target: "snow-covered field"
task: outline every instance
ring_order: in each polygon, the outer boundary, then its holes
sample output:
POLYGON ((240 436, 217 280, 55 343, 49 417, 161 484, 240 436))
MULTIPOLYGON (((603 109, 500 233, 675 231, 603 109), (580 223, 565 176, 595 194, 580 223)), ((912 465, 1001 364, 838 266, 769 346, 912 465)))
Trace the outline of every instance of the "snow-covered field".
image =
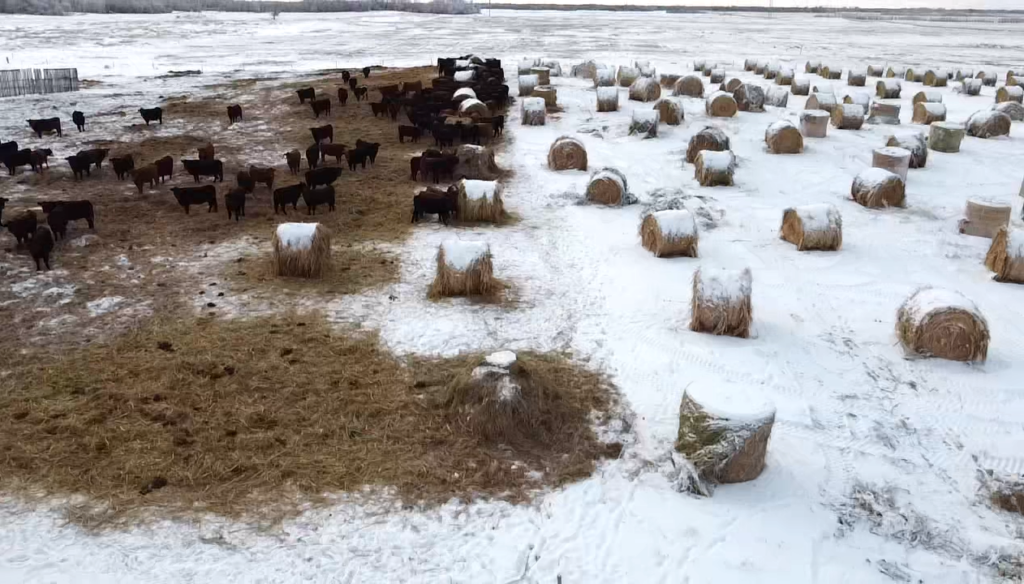
MULTIPOLYGON (((779 582, 985 582, 997 579, 997 564, 1024 553, 1024 518, 993 511, 982 494, 979 472, 1024 473, 1024 316, 1018 307, 1024 287, 995 283, 982 263, 989 240, 956 234, 967 197, 986 197, 1014 205, 1013 225, 1021 228, 1019 191, 1024 174, 1024 124, 1014 123, 1009 139, 965 139, 960 154, 929 153, 928 168, 909 171, 906 209, 868 211, 849 200, 850 183, 890 133, 912 133, 910 100, 921 84, 904 83, 902 125, 830 131, 825 139, 808 139, 801 155, 774 156, 764 150, 764 129, 779 118, 795 122, 806 98, 790 96, 788 106, 711 122, 701 100, 685 99, 685 122, 648 141, 626 135, 632 110, 651 107, 622 98, 619 113, 597 114, 589 81, 553 78, 563 110, 542 127, 520 127, 517 107, 510 108, 510 144, 498 163, 515 171, 503 194, 506 206, 523 220, 513 227, 460 231, 459 237, 489 242, 497 276, 514 283, 520 301, 515 308, 428 302, 422 295, 433 274, 435 250, 453 231, 426 223, 398 250, 402 280, 382 291, 340 298, 328 307, 331 318, 381 330, 383 340, 398 353, 442 354, 497 348, 565 349, 612 375, 635 415, 635 439, 621 459, 603 465, 594 477, 519 507, 501 503, 450 504, 424 513, 396 505, 347 502, 310 512, 269 531, 215 519, 90 536, 61 523, 60 514, 4 501, 0 509, 0 582, 461 582, 470 583, 779 582), (756 482, 720 487, 710 499, 681 494, 674 486, 678 466, 671 455, 681 394, 690 385, 755 394, 778 409, 766 470, 756 482), (923 284, 959 290, 987 316, 992 342, 984 365, 904 359, 893 332, 897 307, 923 284), (753 271, 753 338, 737 339, 691 333, 687 328, 692 274, 700 265, 753 271), (700 258, 657 259, 640 247, 637 229, 644 204, 679 197, 701 210, 700 258), (579 205, 587 174, 546 170, 547 148, 555 138, 568 133, 586 144, 591 167, 615 166, 624 172, 641 204, 617 209, 579 205), (784 207, 834 203, 843 215, 843 248, 836 253, 800 252, 777 237, 784 207), (683 158, 689 137, 710 122, 726 130, 738 160, 734 187, 700 188, 683 158)), ((460 18, 399 14, 270 16, 203 14, 53 18, 5 16, 0 23, 0 48, 11 67, 78 66, 81 76, 104 84, 76 94, 0 100, 0 137, 24 136, 23 121, 55 103, 107 103, 131 91, 154 96, 195 83, 189 79, 150 79, 169 70, 202 68, 207 76, 285 75, 338 66, 425 64, 438 56, 473 53, 503 57, 513 87, 516 61, 525 56, 561 59, 564 68, 587 57, 616 65, 647 59, 661 72, 688 73, 695 58, 727 62, 728 74, 754 81, 740 66, 746 56, 803 64, 807 57, 847 65, 889 64, 981 68, 1024 68, 1024 25, 853 22, 806 16, 496 12, 460 18)), ((994 87, 968 98, 949 88, 939 90, 953 122, 992 106, 994 87)), ((110 298, 94 310, 118 310, 119 299, 110 298)))

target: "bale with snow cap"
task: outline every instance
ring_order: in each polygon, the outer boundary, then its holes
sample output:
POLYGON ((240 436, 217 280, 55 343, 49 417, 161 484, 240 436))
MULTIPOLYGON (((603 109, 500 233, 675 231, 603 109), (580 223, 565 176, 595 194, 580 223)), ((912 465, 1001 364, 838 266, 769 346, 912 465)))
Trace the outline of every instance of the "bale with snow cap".
POLYGON ((927 161, 928 148, 923 134, 917 133, 897 137, 894 135, 889 137, 885 146, 902 148, 908 150, 911 154, 909 161, 909 168, 925 168, 927 161))
POLYGON ((501 195, 501 185, 496 181, 461 179, 458 184, 457 216, 460 221, 469 222, 483 222, 498 223, 504 218, 505 212, 501 195))
POLYGON ((560 64, 557 60, 549 59, 541 59, 539 64, 549 70, 549 76, 554 77, 558 77, 562 76, 562 69, 560 64))
POLYGON ((775 154, 796 154, 801 152, 803 147, 803 137, 797 127, 790 122, 785 120, 780 120, 773 123, 766 129, 765 136, 765 141, 768 145, 769 151, 775 154))
POLYGON ((924 73, 911 68, 907 68, 903 78, 907 81, 914 82, 923 82, 924 73))
POLYGON ((707 114, 714 117, 732 117, 736 115, 737 111, 737 103, 733 96, 721 91, 716 91, 707 97, 705 106, 707 114))
POLYGON ((735 166, 735 158, 732 152, 727 150, 719 152, 708 150, 701 150, 694 161, 695 167, 695 177, 700 184, 705 187, 722 186, 733 186, 733 174, 735 166))
POLYGON ((960 146, 966 132, 964 125, 948 122, 934 122, 929 127, 928 145, 930 149, 940 152, 947 153, 955 153, 960 151, 960 146))
POLYGON ((1012 101, 1010 102, 1005 102, 997 104, 993 107, 993 109, 1009 116, 1012 121, 1024 121, 1024 105, 1012 101))
POLYGON ((331 264, 330 231, 319 223, 282 223, 277 226, 272 240, 273 252, 272 259, 276 275, 282 277, 321 278, 331 264))
POLYGON ((792 84, 795 77, 794 69, 787 67, 781 67, 775 77, 776 85, 783 86, 793 85, 792 84))
POLYGON ((677 98, 668 97, 660 99, 654 104, 653 108, 658 111, 660 122, 670 125, 680 125, 684 118, 683 107, 681 101, 677 98))
POLYGON ((586 196, 587 200, 600 204, 616 206, 622 205, 628 201, 628 186, 625 175, 614 168, 603 168, 593 173, 587 186, 586 196))
POLYGON ((983 86, 988 86, 992 87, 996 86, 998 78, 995 72, 982 72, 978 74, 978 78, 981 78, 983 86))
POLYGON ((629 135, 640 135, 646 138, 653 138, 657 136, 657 132, 659 120, 659 110, 633 110, 631 121, 629 128, 629 135))
POLYGON ((537 97, 529 97, 521 100, 521 116, 523 125, 538 126, 545 125, 546 119, 546 103, 543 98, 537 97))
POLYGON ((1024 79, 1024 70, 1020 69, 1014 70, 1012 69, 1007 71, 1005 79, 1005 84, 1011 86, 1015 85, 1019 85, 1018 80, 1020 79, 1024 79))
POLYGON ((519 75, 526 75, 530 74, 530 70, 537 65, 536 60, 530 59, 523 59, 518 64, 518 71, 519 75))
POLYGON ((884 77, 889 78, 895 78, 904 79, 905 75, 906 68, 897 66, 889 66, 884 77))
POLYGON ((473 89, 469 87, 463 87, 455 91, 452 97, 452 101, 456 103, 460 103, 464 100, 469 99, 476 99, 477 95, 473 89))
POLYGON ((655 68, 651 66, 650 61, 644 60, 639 60, 634 62, 633 66, 639 71, 641 76, 646 77, 652 77, 652 78, 656 76, 656 72, 655 68))
POLYGON ((856 70, 852 69, 848 71, 847 78, 847 84, 850 86, 855 86, 862 87, 866 85, 867 75, 867 71, 862 69, 856 70))
POLYGON ((546 107, 555 107, 557 104, 557 89, 548 85, 543 85, 535 87, 532 93, 532 97, 537 97, 543 99, 546 107))
POLYGON ((855 130, 859 130, 863 125, 865 118, 865 111, 862 106, 855 104, 847 104, 837 104, 832 111, 831 118, 832 124, 836 129, 855 130))
POLYGON ((739 78, 731 77, 725 81, 720 84, 718 90, 727 92, 731 93, 744 83, 739 78))
POLYGON ((820 73, 821 77, 830 80, 838 80, 842 78, 842 67, 835 64, 831 64, 829 65, 823 65, 820 73))
POLYGON ((634 83, 637 79, 641 77, 639 69, 634 67, 620 66, 617 73, 617 84, 623 87, 628 87, 634 83))
POLYGON ((780 234, 782 239, 795 245, 799 251, 819 250, 826 251, 836 251, 842 246, 842 222, 840 212, 833 204, 815 204, 785 209, 780 234))
POLYGON ((534 89, 539 83, 536 75, 520 75, 518 79, 519 97, 527 97, 531 95, 534 89))
POLYGON ((835 95, 836 93, 832 85, 828 83, 819 82, 812 84, 811 89, 812 94, 818 93, 825 94, 831 94, 835 95))
POLYGON ((493 180, 502 176, 503 170, 496 164, 494 151, 490 148, 484 146, 471 144, 463 144, 458 147, 456 151, 459 161, 454 170, 454 177, 459 178, 465 178, 477 180, 493 180))
POLYGON ((462 71, 456 71, 453 76, 453 80, 458 83, 471 83, 475 80, 476 76, 476 70, 464 70, 462 71))
POLYGON ((574 65, 571 70, 571 76, 586 79, 594 79, 599 68, 600 69, 608 68, 607 67, 592 60, 588 60, 578 65, 574 65))
POLYGON ((827 93, 813 92, 805 103, 805 109, 810 110, 823 110, 832 113, 838 104, 838 101, 834 93, 827 93))
POLYGON ((802 110, 799 115, 801 133, 804 137, 811 138, 823 138, 827 136, 827 132, 829 121, 831 117, 828 111, 822 110, 802 110))
POLYGON ((640 229, 641 240, 643 247, 651 252, 657 257, 698 257, 698 235, 697 226, 693 216, 687 209, 677 209, 652 212, 643 218, 640 229))
POLYGON ((973 70, 967 69, 957 69, 953 80, 962 82, 968 79, 974 79, 974 74, 973 70))
POLYGON ((920 91, 916 93, 912 99, 912 103, 915 104, 924 102, 933 103, 942 103, 943 100, 942 93, 932 90, 925 91, 920 91))
POLYGON ((965 211, 965 218, 958 223, 959 233, 977 237, 993 238, 999 230, 1008 227, 1011 216, 1011 206, 997 201, 976 198, 972 198, 967 201, 965 211))
POLYGON ((923 81, 926 86, 933 87, 944 87, 948 85, 949 73, 945 70, 939 69, 925 71, 923 81))
POLYGON ((757 64, 757 59, 748 58, 744 60, 744 71, 753 71, 757 64))
POLYGON ((876 101, 871 104, 869 116, 865 123, 871 124, 900 125, 900 115, 901 107, 899 103, 885 103, 876 101))
POLYGON ((784 87, 774 86, 768 88, 765 97, 765 105, 770 106, 783 108, 787 107, 789 92, 784 87))
POLYGON ((663 73, 659 75, 658 79, 661 86, 667 89, 673 88, 676 83, 683 76, 680 74, 667 73, 663 73))
POLYGON ((693 71, 700 72, 704 70, 706 64, 706 60, 701 59, 697 60, 694 60, 693 65, 693 71))
POLYGON ((700 98, 704 98, 704 86, 703 82, 698 76, 692 75, 687 75, 677 81, 673 89, 673 95, 678 96, 683 96, 700 98))
POLYGON ((872 77, 883 77, 885 74, 885 70, 883 66, 879 66, 867 65, 866 72, 867 76, 872 77))
POLYGON ((896 79, 881 79, 876 84, 876 97, 884 99, 899 99, 902 89, 900 81, 896 79))
POLYGON ((554 141, 549 149, 548 158, 548 165, 550 169, 558 171, 565 170, 587 170, 588 162, 588 158, 586 150, 582 142, 572 137, 566 136, 562 136, 554 141))
POLYGON ((1011 102, 1024 103, 1024 87, 1018 86, 1004 86, 997 89, 995 98, 996 103, 1011 102))
POLYGON ((996 232, 985 260, 985 265, 995 273, 995 281, 1002 282, 1024 284, 1024 231, 1012 230, 1007 227, 1003 227, 996 232))
POLYGON ((597 70, 593 79, 595 87, 614 87, 616 84, 615 71, 612 69, 600 69, 597 70))
POLYGON ((816 61, 808 61, 805 65, 805 73, 812 74, 816 74, 820 72, 821 65, 820 61, 814 60, 816 61))
POLYGON ((597 109, 598 112, 613 112, 618 110, 619 98, 618 87, 599 87, 596 89, 597 109))
POLYGON ((749 269, 735 270, 698 268, 694 274, 691 304, 691 320, 690 327, 691 331, 731 336, 748 339, 752 315, 751 295, 752 277, 749 269))
POLYGON ((645 102, 650 102, 659 99, 661 95, 661 87, 652 77, 638 77, 629 87, 628 96, 630 100, 645 102))
POLYGON ((720 128, 709 126, 703 128, 698 132, 692 136, 688 144, 686 155, 686 161, 689 163, 694 163, 699 153, 705 150, 716 151, 720 152, 730 150, 730 141, 727 135, 720 128))
POLYGON ((780 70, 781 70, 781 66, 777 63, 769 63, 765 68, 763 73, 763 77, 767 80, 772 80, 776 79, 780 70))
POLYGON ((736 89, 733 93, 737 109, 746 112, 764 112, 765 95, 763 89, 759 86, 751 84, 743 84, 736 89))
POLYGON ((791 87, 791 91, 793 95, 802 96, 807 96, 810 92, 810 80, 805 77, 795 77, 792 82, 791 87))
POLYGON ((919 357, 933 357, 957 361, 985 361, 989 342, 989 331, 987 322, 974 303, 958 292, 933 288, 921 288, 910 296, 898 310, 896 329, 897 335, 907 354, 919 357))
POLYGON ((550 70, 546 67, 532 67, 530 70, 530 74, 537 77, 537 85, 550 85, 550 70))
POLYGON ((429 290, 429 297, 434 298, 458 296, 470 296, 489 295, 500 285, 493 276, 493 268, 492 257, 489 246, 486 242, 449 239, 440 244, 436 258, 437 272, 429 290))
POLYGON ((946 109, 944 105, 940 103, 924 102, 919 102, 914 105, 914 109, 912 122, 918 124, 928 125, 934 122, 941 122, 946 120, 946 109))
POLYGON ((871 102, 871 96, 865 92, 855 92, 847 95, 843 97, 843 104, 853 104, 861 106, 866 113, 869 110, 871 102))
POLYGON ((862 171, 853 181, 851 191, 852 198, 858 203, 865 207, 872 208, 905 207, 905 184, 898 174, 879 168, 869 168, 862 171))
POLYGON ((490 117, 490 111, 484 103, 477 99, 473 98, 465 99, 459 104, 458 111, 460 115, 472 117, 490 117))
POLYGON ((982 110, 971 115, 966 124, 966 130, 968 135, 980 138, 990 138, 1008 135, 1013 121, 1007 114, 994 110, 982 110))
POLYGON ((897 146, 886 146, 886 147, 875 149, 873 152, 872 167, 884 169, 898 175, 905 183, 907 179, 910 162, 912 155, 911 151, 897 146))
POLYGON ((712 83, 720 83, 724 82, 726 74, 725 69, 714 69, 711 73, 709 81, 712 83))

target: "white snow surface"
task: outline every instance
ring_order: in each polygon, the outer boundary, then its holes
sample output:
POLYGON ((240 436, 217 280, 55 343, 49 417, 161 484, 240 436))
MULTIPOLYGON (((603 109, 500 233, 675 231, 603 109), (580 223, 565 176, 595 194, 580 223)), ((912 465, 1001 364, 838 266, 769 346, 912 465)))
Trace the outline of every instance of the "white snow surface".
POLYGON ((123 297, 117 296, 105 297, 86 303, 86 307, 90 314, 93 317, 105 314, 114 310, 126 300, 123 297))
POLYGON ((536 97, 529 97, 525 98, 522 98, 521 102, 523 111, 533 112, 540 111, 545 111, 546 106, 544 98, 536 97))
POLYGON ((283 246, 291 249, 298 250, 310 249, 318 223, 283 223, 278 225, 276 233, 283 246))
POLYGON ((751 295, 752 285, 752 274, 748 268, 738 269, 702 266, 695 275, 695 279, 698 283, 698 293, 704 300, 722 303, 732 303, 751 295))
POLYGON ((959 309, 971 313, 981 320, 986 320, 975 303, 959 292, 949 289, 928 287, 920 289, 909 298, 905 306, 913 322, 919 323, 933 311, 949 309, 959 309))
POLYGON ((470 241, 454 239, 448 239, 441 244, 440 249, 443 251, 446 265, 455 270, 460 271, 465 271, 469 269, 473 263, 483 258, 490 253, 490 248, 488 242, 478 241, 470 241))
POLYGON ((505 350, 496 352, 489 355, 485 358, 485 363, 489 365, 506 369, 510 368, 517 360, 517 356, 514 352, 505 350))
POLYGON ((905 158, 909 159, 913 152, 905 148, 895 146, 887 147, 889 146, 875 149, 875 152, 885 156, 903 159, 905 158))
POLYGON ((726 423, 746 424, 766 421, 774 416, 776 412, 774 404, 760 393, 738 385, 694 383, 685 389, 685 394, 700 405, 703 412, 716 419, 717 423, 726 423))
POLYGON ((698 156, 701 159, 703 167, 710 170, 719 172, 729 170, 735 163, 735 159, 734 154, 730 151, 721 151, 701 150, 698 156))
POLYGON ((656 221, 663 236, 667 237, 678 238, 691 237, 697 235, 697 226, 693 214, 684 209, 673 210, 667 210, 659 211, 652 214, 656 221))
POLYGON ((1007 252, 1010 257, 1024 259, 1024 230, 1018 229, 1008 229, 1007 238, 1007 252))
POLYGON ((491 181, 467 179, 462 179, 461 183, 465 192, 467 199, 475 200, 492 199, 500 184, 496 181, 491 181))
POLYGON ((841 213, 834 204, 818 203, 820 204, 803 205, 796 208, 797 213, 801 220, 804 231, 825 231, 835 227, 841 225, 841 213))
POLYGON ((476 99, 477 95, 473 89, 468 87, 464 87, 456 90, 453 94, 453 100, 462 97, 476 99))
POLYGON ((889 181, 894 177, 900 179, 899 175, 885 169, 874 167, 862 170, 856 177, 856 182, 862 185, 866 188, 874 188, 883 184, 889 181))

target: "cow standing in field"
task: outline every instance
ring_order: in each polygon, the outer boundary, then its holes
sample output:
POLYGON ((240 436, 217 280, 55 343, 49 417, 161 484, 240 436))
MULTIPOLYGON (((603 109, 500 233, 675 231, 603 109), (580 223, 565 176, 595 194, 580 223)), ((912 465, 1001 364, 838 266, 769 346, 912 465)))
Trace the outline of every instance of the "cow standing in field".
POLYGON ((40 172, 44 166, 49 169, 48 158, 54 154, 51 149, 45 148, 47 149, 37 149, 33 150, 30 156, 30 164, 33 171, 40 172))
POLYGON ((72 118, 74 123, 76 127, 79 132, 83 132, 85 128, 85 116, 83 112, 79 111, 73 111, 72 118))
POLYGON ((216 188, 212 185, 205 185, 198 187, 172 187, 171 191, 180 206, 183 207, 187 215, 189 214, 189 209, 191 205, 208 204, 208 213, 218 211, 218 206, 216 194, 216 188))
POLYGON ((320 144, 321 158, 321 162, 326 162, 326 158, 329 156, 334 156, 338 165, 340 162, 341 158, 347 156, 347 146, 342 144, 320 144))
POLYGON ((455 215, 457 211, 458 192, 456 186, 451 186, 445 191, 430 187, 414 196, 412 222, 416 223, 426 214, 437 214, 440 221, 447 226, 449 217, 455 215))
POLYGON ((294 176, 300 171, 301 167, 302 154, 297 150, 293 150, 285 153, 286 160, 290 171, 294 176))
POLYGON ((213 160, 215 157, 215 149, 212 143, 208 142, 205 146, 200 147, 197 149, 198 153, 198 160, 213 160))
POLYGON ((58 137, 62 137, 62 132, 60 119, 55 117, 54 118, 40 119, 31 119, 27 121, 31 129, 36 133, 38 138, 42 138, 43 133, 50 132, 56 132, 58 137))
POLYGON ((334 187, 330 185, 318 188, 309 188, 303 191, 302 196, 307 208, 307 215, 314 215, 317 206, 326 204, 329 211, 334 211, 336 198, 334 187))
POLYGON ((143 194, 143 187, 147 182, 151 188, 155 187, 159 178, 159 172, 157 164, 152 164, 128 171, 132 180, 138 190, 139 194, 143 194))
POLYGON ((369 67, 363 67, 362 71, 364 78, 368 78, 372 69, 369 67))
POLYGON ((127 154, 124 156, 111 158, 111 163, 118 179, 119 180, 123 180, 134 167, 134 160, 132 154, 127 154))
POLYGON ((49 215, 54 213, 60 210, 64 223, 77 220, 84 220, 87 222, 89 229, 95 229, 95 224, 94 207, 90 200, 77 200, 73 201, 40 201, 39 204, 42 210, 49 215))
POLYGON ((229 119, 229 125, 234 123, 243 121, 243 117, 242 110, 241 106, 236 104, 227 107, 227 111, 229 119))
POLYGON ((231 190, 225 194, 225 204, 227 211, 229 221, 233 214, 236 221, 239 221, 240 217, 245 215, 246 190, 243 188, 237 188, 231 190))
POLYGON ((109 149, 89 149, 91 150, 78 151, 77 156, 81 159, 87 160, 92 164, 94 164, 97 169, 101 168, 101 164, 106 158, 109 152, 109 149))
POLYGON ((304 104, 307 99, 311 101, 315 100, 315 89, 311 87, 301 89, 297 90, 297 94, 300 100, 300 104, 304 104))
POLYGON ((343 88, 338 88, 338 92, 337 92, 339 104, 343 106, 346 105, 349 94, 347 90, 343 88))
POLYGON ((323 113, 328 116, 331 116, 331 103, 329 98, 315 99, 311 103, 312 111, 317 119, 323 113))
POLYGON ((223 163, 219 160, 202 161, 198 160, 182 160, 182 164, 188 174, 193 176, 195 182, 200 182, 200 177, 207 176, 212 177, 214 181, 223 181, 223 163))
POLYGON ((36 265, 37 272, 41 270, 40 261, 42 261, 47 270, 51 270, 49 261, 54 245, 54 237, 52 232, 49 227, 44 226, 37 227, 29 244, 29 250, 36 265))
POLYGON ((157 160, 155 164, 157 171, 157 176, 162 184, 166 178, 171 178, 173 175, 173 158, 168 155, 157 160))
POLYGON ((333 125, 329 124, 322 126, 309 129, 314 139, 314 142, 318 144, 326 140, 333 143, 334 132, 333 125))
POLYGON ((300 183, 276 189, 273 193, 273 201, 275 215, 280 210, 283 214, 287 215, 286 207, 290 204, 293 208, 293 210, 297 210, 297 203, 306 188, 305 183, 300 183))
POLYGON ((19 166, 24 166, 31 165, 32 155, 32 150, 28 149, 23 149, 14 152, 14 153, 6 155, 3 160, 4 165, 7 167, 9 174, 13 176, 19 166))
POLYGON ((157 107, 155 108, 140 108, 139 112, 146 124, 148 126, 151 121, 158 121, 162 126, 162 108, 157 107))
POLYGON ((341 176, 343 169, 339 167, 327 167, 308 171, 305 174, 306 183, 310 189, 322 185, 329 185, 335 182, 341 176))
POLYGON ((276 170, 273 168, 264 168, 250 165, 248 169, 249 176, 254 183, 258 184, 262 183, 270 190, 272 191, 275 180, 276 170))
POLYGON ((316 143, 306 149, 305 154, 309 168, 311 169, 316 169, 321 159, 321 155, 319 147, 316 143))
POLYGON ((76 180, 80 180, 87 176, 91 176, 90 168, 92 163, 91 159, 75 155, 77 156, 66 157, 66 160, 73 172, 74 177, 76 180))

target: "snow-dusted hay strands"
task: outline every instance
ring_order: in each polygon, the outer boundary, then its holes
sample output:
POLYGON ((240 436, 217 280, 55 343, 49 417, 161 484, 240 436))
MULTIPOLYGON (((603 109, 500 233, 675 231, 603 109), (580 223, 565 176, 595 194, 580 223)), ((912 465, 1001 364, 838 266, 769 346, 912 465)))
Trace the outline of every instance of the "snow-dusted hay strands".
POLYGON ((748 338, 752 319, 752 305, 751 301, 752 277, 749 268, 741 270, 711 269, 701 267, 694 272, 693 281, 690 330, 697 332, 748 338))
POLYGON ((598 69, 595 74, 594 79, 593 77, 595 87, 614 87, 616 83, 615 71, 612 69, 598 69))
POLYGON ((997 231, 985 259, 985 265, 995 273, 994 279, 999 282, 1024 284, 1024 232, 1003 227, 997 231))
POLYGON ((869 116, 865 121, 865 123, 877 125, 879 124, 888 125, 900 125, 900 115, 901 107, 899 103, 885 103, 878 101, 871 103, 869 116))
POLYGON ((1012 121, 1024 121, 1024 105, 1016 102, 1003 102, 993 106, 993 109, 1009 116, 1012 121))
POLYGON ((898 175, 905 183, 907 179, 910 162, 912 155, 911 151, 897 146, 888 146, 873 150, 872 167, 884 169, 898 175))
POLYGON ((661 95, 661 86, 657 81, 650 77, 639 77, 629 86, 628 97, 631 100, 643 102, 650 102, 659 99, 661 95))
POLYGON ((808 98, 805 104, 805 109, 810 110, 824 110, 831 114, 838 104, 838 101, 834 93, 830 93, 813 92, 808 98))
POLYGON ((596 106, 598 112, 614 112, 618 110, 619 100, 619 95, 618 88, 614 86, 608 87, 598 87, 596 90, 596 106))
POLYGON ((834 205, 826 204, 816 204, 785 209, 780 234, 782 239, 795 245, 799 251, 819 250, 828 251, 834 251, 840 249, 842 242, 842 219, 839 211, 834 205))
POLYGON ((658 257, 697 257, 699 236, 696 223, 693 216, 687 209, 658 211, 648 214, 643 220, 640 227, 641 245, 658 257))
POLYGON ((765 68, 763 73, 763 77, 767 80, 772 80, 776 79, 781 68, 781 66, 777 63, 769 63, 765 68))
POLYGON ((879 168, 869 168, 864 170, 854 179, 851 189, 851 197, 858 203, 865 207, 872 208, 905 207, 905 184, 898 174, 879 168))
POLYGON ((751 84, 742 84, 732 94, 736 102, 738 111, 751 112, 764 112, 765 97, 764 90, 759 86, 751 84))
POLYGON ((775 77, 776 86, 788 86, 792 84, 795 77, 795 73, 793 69, 789 67, 781 67, 775 77))
POLYGON ((657 137, 657 133, 660 116, 659 110, 654 109, 650 110, 633 110, 631 120, 629 127, 629 135, 639 135, 648 138, 652 138, 657 137))
POLYGON ((883 66, 867 65, 866 72, 867 76, 872 77, 884 77, 885 73, 885 70, 883 66))
POLYGON ((792 82, 791 87, 791 91, 793 95, 802 96, 807 96, 810 92, 810 80, 805 77, 795 77, 792 82))
POLYGON ((625 175, 616 169, 607 167, 592 173, 586 192, 586 200, 600 204, 618 206, 626 202, 628 195, 628 185, 625 175))
POLYGON ((831 114, 832 125, 837 129, 852 130, 859 130, 863 125, 865 118, 865 111, 862 106, 855 104, 842 104, 836 104, 831 114))
POLYGON ((766 129, 765 136, 765 141, 770 152, 776 154, 796 154, 801 152, 803 148, 803 137, 797 127, 787 120, 780 120, 773 123, 766 129))
POLYGON ((706 126, 692 136, 688 144, 686 155, 686 161, 689 163, 694 163, 699 153, 704 150, 719 151, 726 151, 730 150, 730 141, 727 135, 721 129, 711 126, 706 126))
POLYGON ((788 100, 790 93, 783 87, 777 86, 769 87, 765 95, 765 105, 775 107, 786 108, 788 104, 788 100))
POLYGON ((955 71, 954 80, 957 81, 962 82, 968 79, 974 79, 974 70, 960 68, 955 71))
POLYGON ((1011 69, 1007 71, 1005 78, 1005 83, 1010 86, 1019 85, 1020 80, 1024 79, 1024 69, 1011 69))
POLYGON ((959 152, 961 143, 966 133, 964 125, 948 122, 934 122, 929 127, 928 145, 930 149, 940 152, 947 153, 954 153, 959 152))
POLYGON ((915 104, 922 102, 941 103, 943 100, 942 93, 934 90, 927 90, 925 91, 920 91, 915 94, 912 99, 912 103, 915 104))
POLYGON ((732 117, 736 115, 738 109, 736 100, 730 94, 720 91, 716 91, 706 98, 705 108, 708 115, 714 117, 732 117))
POLYGON ((491 252, 488 243, 477 241, 464 241, 452 239, 443 242, 440 246, 436 257, 437 271, 428 293, 429 297, 433 298, 459 296, 468 296, 487 295, 493 292, 499 284, 493 277, 493 266, 491 252))
POLYGON ((933 288, 922 288, 910 296, 898 310, 896 328, 897 335, 907 354, 919 357, 933 357, 957 361, 986 361, 989 342, 989 332, 987 321, 973 302, 958 292, 933 288))
POLYGON ((551 73, 550 69, 546 67, 534 67, 530 69, 530 74, 537 76, 537 85, 550 85, 550 81, 551 73))
POLYGON ((903 79, 905 76, 906 68, 898 66, 889 66, 885 74, 885 78, 896 78, 903 79))
POLYGON ((641 75, 638 68, 626 66, 619 66, 617 74, 617 84, 623 87, 628 87, 634 83, 641 75))
POLYGON ((546 104, 543 98, 537 97, 528 97, 521 100, 521 116, 523 125, 536 126, 545 125, 546 119, 546 104))
POLYGON ((924 102, 915 103, 913 113, 912 122, 918 124, 928 125, 934 122, 941 122, 946 120, 946 109, 944 105, 940 103, 924 102))
POLYGON ((826 138, 829 122, 831 117, 829 112, 824 110, 802 110, 799 115, 801 133, 804 137, 811 138, 826 138))
POLYGON ((1000 202, 972 198, 967 201, 965 208, 965 218, 958 223, 959 233, 978 237, 993 238, 999 230, 1008 227, 1011 215, 1011 206, 1000 202))
POLYGON ((934 87, 945 87, 948 83, 949 75, 947 71, 942 69, 936 69, 934 70, 927 70, 924 75, 923 81, 925 86, 934 87))
POLYGON ((1008 102, 1011 101, 1019 103, 1024 103, 1024 87, 1018 86, 1004 86, 997 89, 995 99, 996 103, 1008 102))
POLYGON ((997 83, 998 77, 994 71, 990 71, 988 72, 979 72, 978 77, 982 79, 983 86, 995 87, 997 83))
POLYGON ((744 83, 738 78, 732 77, 727 79, 719 85, 719 90, 731 93, 744 83))
POLYGON ((850 86, 862 87, 866 85, 867 75, 867 71, 863 69, 850 69, 847 74, 847 84, 850 86))
POLYGON ((471 222, 485 222, 496 223, 501 221, 505 214, 501 192, 501 184, 496 181, 461 179, 458 184, 457 215, 460 221, 471 222))
POLYGON ((735 166, 735 158, 732 152, 728 150, 719 152, 708 150, 701 150, 694 161, 695 167, 695 177, 701 186, 709 187, 718 186, 732 186, 735 166))
POLYGON ((567 136, 562 136, 554 141, 549 149, 548 158, 548 165, 550 169, 558 171, 565 170, 587 170, 588 164, 588 156, 584 144, 575 138, 567 136))
POLYGON ((272 257, 275 273, 278 277, 321 278, 331 264, 330 231, 319 223, 282 223, 277 226, 272 241, 273 250, 272 257))
POLYGON ((535 88, 534 89, 531 96, 543 99, 546 107, 555 107, 557 104, 557 90, 553 86, 547 85, 542 85, 535 88))
POLYGON ((1012 122, 1011 118, 1006 114, 996 110, 982 110, 971 115, 966 124, 966 130, 967 134, 974 137, 987 139, 996 137, 1009 135, 1012 122))
POLYGON ((538 79, 536 75, 520 75, 518 79, 518 89, 520 98, 531 96, 534 89, 539 83, 538 79))
POLYGON ((659 99, 652 107, 659 112, 659 122, 674 126, 681 124, 684 118, 684 110, 681 101, 677 98, 667 97, 659 99))
POLYGON ((876 82, 876 97, 884 99, 895 99, 899 98, 902 90, 902 86, 898 79, 881 79, 876 82))
POLYGON ((924 168, 927 162, 928 148, 923 134, 917 133, 900 136, 890 136, 886 142, 886 146, 903 148, 910 151, 909 168, 924 168))
POLYGON ((677 81, 673 88, 673 96, 682 96, 700 98, 704 98, 704 84, 700 77, 693 75, 686 75, 677 81))

